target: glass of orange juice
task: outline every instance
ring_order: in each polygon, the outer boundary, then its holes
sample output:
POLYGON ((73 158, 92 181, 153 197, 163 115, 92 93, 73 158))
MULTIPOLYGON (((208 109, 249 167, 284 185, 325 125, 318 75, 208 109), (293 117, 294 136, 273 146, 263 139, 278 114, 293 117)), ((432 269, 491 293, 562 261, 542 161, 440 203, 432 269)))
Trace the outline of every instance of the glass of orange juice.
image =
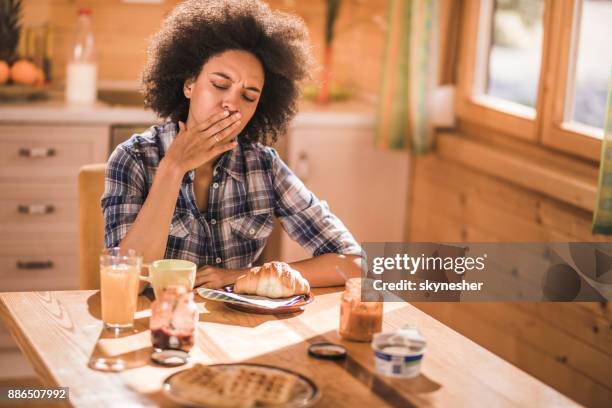
POLYGON ((103 250, 100 259, 100 274, 102 318, 105 328, 116 332, 133 328, 134 316, 136 311, 139 285, 139 277, 143 258, 133 249, 124 250, 117 247, 103 250))

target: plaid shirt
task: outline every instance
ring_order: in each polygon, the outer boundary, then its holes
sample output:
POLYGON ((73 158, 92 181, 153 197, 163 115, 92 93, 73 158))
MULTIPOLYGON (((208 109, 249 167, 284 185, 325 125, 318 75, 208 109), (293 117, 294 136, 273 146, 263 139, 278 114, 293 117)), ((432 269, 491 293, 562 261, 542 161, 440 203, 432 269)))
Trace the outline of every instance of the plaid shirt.
MULTIPOLYGON (((239 144, 236 148, 222 155, 215 166, 209 190, 208 207, 204 214, 197 207, 194 192, 194 171, 188 172, 183 179, 169 231, 165 258, 191 260, 199 266, 214 265, 224 268, 248 268, 261 253, 273 228, 273 214, 277 217, 290 237, 315 256, 327 253, 361 255, 361 248, 341 221, 331 213, 327 204, 315 197, 282 161, 274 149, 260 144, 239 144)), ((144 133, 135 135, 115 149, 107 164, 104 193, 101 201, 105 222, 105 247, 116 247, 124 237, 144 203, 160 162, 177 132, 176 124, 170 122, 152 127, 144 133)))

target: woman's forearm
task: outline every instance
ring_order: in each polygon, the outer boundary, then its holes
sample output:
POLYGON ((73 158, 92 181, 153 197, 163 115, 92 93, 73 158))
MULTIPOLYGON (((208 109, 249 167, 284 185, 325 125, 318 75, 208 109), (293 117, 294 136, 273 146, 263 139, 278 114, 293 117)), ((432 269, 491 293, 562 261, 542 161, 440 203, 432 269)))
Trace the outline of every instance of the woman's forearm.
MULTIPOLYGON (((357 277, 361 276, 361 257, 353 255, 343 255, 330 253, 316 257, 296 262, 290 263, 291 266, 302 274, 309 282, 311 287, 322 287, 343 285, 345 282, 345 278, 357 277)), ((210 266, 206 266, 197 271, 195 286, 203 285, 207 287, 217 289, 234 283, 238 277, 247 273, 252 268, 234 269, 224 269, 210 266)))
POLYGON ((134 249, 143 255, 143 261, 146 263, 163 258, 167 243, 169 227, 171 223, 183 176, 182 170, 168 161, 162 160, 157 171, 149 193, 134 222, 119 245, 123 248, 134 249))
POLYGON ((312 258, 290 263, 291 266, 302 274, 309 282, 311 287, 319 287, 343 285, 345 281, 343 274, 348 278, 357 277, 361 276, 361 257, 354 255, 345 255, 329 253, 312 258))

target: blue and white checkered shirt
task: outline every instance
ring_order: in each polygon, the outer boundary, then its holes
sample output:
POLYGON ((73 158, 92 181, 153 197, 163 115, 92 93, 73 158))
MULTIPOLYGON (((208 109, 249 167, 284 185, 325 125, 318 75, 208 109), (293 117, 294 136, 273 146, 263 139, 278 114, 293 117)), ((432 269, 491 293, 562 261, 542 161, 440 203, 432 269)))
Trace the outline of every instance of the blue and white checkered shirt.
MULTIPOLYGON (((315 256, 327 253, 361 255, 361 248, 341 221, 330 212, 328 205, 309 191, 280 158, 274 149, 260 144, 239 144, 236 148, 221 156, 214 168, 213 179, 209 187, 208 207, 204 214, 197 207, 194 192, 194 171, 188 172, 183 179, 169 232, 165 258, 191 260, 199 266, 210 265, 226 268, 242 268, 251 266, 260 254, 273 228, 273 214, 277 217, 290 237, 315 256)), ((107 164, 104 193, 101 201, 105 222, 105 247, 116 247, 125 236, 145 201, 160 162, 177 133, 177 124, 169 123, 153 126, 144 133, 135 135, 115 149, 107 164)))

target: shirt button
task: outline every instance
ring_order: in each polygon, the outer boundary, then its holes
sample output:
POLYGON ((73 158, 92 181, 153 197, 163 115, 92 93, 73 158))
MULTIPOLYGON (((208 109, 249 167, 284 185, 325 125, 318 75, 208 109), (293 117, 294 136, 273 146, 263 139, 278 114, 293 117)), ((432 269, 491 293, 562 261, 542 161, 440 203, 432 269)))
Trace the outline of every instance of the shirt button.
POLYGON ((211 219, 211 224, 215 225, 217 222, 217 220, 215 219, 211 219))
POLYGON ((255 228, 254 230, 253 228, 249 230, 249 234, 252 235, 256 234, 255 233, 255 228))
POLYGON ((219 257, 216 258, 216 263, 219 264, 222 262, 222 259, 219 257))
POLYGON ((216 189, 219 187, 219 184, 215 182, 213 185, 213 188, 216 189))

